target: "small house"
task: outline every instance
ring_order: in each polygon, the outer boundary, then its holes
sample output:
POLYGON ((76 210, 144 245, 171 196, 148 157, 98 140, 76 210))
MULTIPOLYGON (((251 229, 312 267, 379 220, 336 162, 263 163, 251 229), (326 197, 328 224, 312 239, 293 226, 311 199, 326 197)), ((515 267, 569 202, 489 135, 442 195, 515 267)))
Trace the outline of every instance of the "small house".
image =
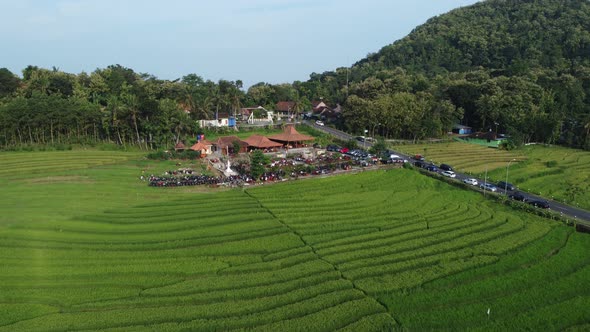
POLYGON ((293 107, 294 109, 295 102, 291 101, 279 101, 275 106, 275 114, 277 118, 277 119, 286 118, 290 118, 293 114, 293 107))
POLYGON ((273 112, 267 110, 261 106, 257 106, 259 107, 242 108, 240 111, 242 121, 247 121, 248 124, 271 125, 274 123, 273 118, 273 112))
POLYGON ((468 135, 472 133, 472 128, 470 127, 458 124, 455 124, 452 129, 452 132, 456 134, 464 135, 468 135))
POLYGON ((230 117, 228 113, 220 113, 216 114, 216 119, 210 120, 198 120, 199 125, 201 128, 210 127, 229 127, 230 121, 230 117))

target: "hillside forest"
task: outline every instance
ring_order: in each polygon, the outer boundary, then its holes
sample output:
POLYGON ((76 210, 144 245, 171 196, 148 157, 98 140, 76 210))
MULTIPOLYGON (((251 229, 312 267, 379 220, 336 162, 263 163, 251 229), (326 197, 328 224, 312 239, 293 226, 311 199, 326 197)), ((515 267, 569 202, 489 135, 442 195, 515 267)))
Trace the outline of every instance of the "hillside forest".
POLYGON ((18 75, 5 68, 0 69, 0 147, 6 149, 26 145, 113 143, 151 149, 169 146, 177 141, 191 139, 199 130, 195 120, 215 118, 217 112, 236 114, 241 107, 263 106, 272 110, 278 101, 294 101, 294 113, 310 111, 312 101, 321 99, 331 106, 342 105, 342 116, 330 120, 334 126, 359 134, 363 128, 386 138, 419 139, 445 136, 455 124, 467 125, 478 131, 493 131, 509 135, 515 146, 529 142, 556 143, 590 150, 590 2, 583 0, 522 0, 488 0, 432 18, 406 36, 348 67, 322 73, 312 73, 309 80, 282 84, 257 83, 245 90, 241 80, 212 82, 192 73, 175 80, 165 80, 116 64, 87 73, 71 74, 56 68, 48 69, 30 65, 18 75))

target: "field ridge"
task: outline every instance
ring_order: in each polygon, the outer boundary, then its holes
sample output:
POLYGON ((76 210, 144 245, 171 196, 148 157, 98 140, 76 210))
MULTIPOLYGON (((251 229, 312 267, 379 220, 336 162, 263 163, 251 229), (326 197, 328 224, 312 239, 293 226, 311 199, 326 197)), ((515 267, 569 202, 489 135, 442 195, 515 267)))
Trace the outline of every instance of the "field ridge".
POLYGON ((267 207, 256 197, 251 194, 248 190, 243 190, 246 194, 257 202, 261 208, 265 209, 278 222, 288 229, 289 231, 298 236, 301 241, 312 250, 313 254, 320 260, 332 266, 333 270, 339 273, 340 278, 349 282, 355 290, 362 292, 366 297, 371 299, 383 307, 384 314, 389 316, 394 323, 397 324, 397 322, 393 316, 389 312, 387 306, 376 298, 370 295, 363 289, 357 286, 354 280, 346 277, 338 267, 337 265, 326 259, 318 253, 316 248, 305 240, 304 236, 300 234, 300 233, 278 217, 275 214, 272 210, 267 207))

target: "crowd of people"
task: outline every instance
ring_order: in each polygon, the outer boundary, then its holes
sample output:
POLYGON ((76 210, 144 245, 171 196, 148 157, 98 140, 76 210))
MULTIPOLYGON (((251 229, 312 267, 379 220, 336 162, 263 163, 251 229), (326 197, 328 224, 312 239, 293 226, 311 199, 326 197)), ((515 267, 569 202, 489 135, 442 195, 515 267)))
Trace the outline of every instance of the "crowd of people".
POLYGON ((156 176, 151 175, 148 180, 149 182, 149 186, 160 187, 173 187, 184 186, 207 185, 219 185, 225 181, 224 177, 219 176, 197 175, 192 175, 176 176, 174 175, 156 176))
POLYGON ((238 161, 232 165, 232 169, 237 171, 237 175, 226 176, 222 175, 217 176, 200 174, 196 174, 194 170, 185 168, 186 169, 171 170, 167 171, 161 176, 156 176, 152 175, 146 178, 142 174, 141 179, 149 181, 149 186, 158 187, 173 187, 207 185, 210 186, 228 186, 235 187, 249 184, 269 182, 282 181, 289 177, 297 179, 302 176, 327 174, 332 173, 338 170, 344 171, 352 169, 353 162, 344 157, 335 157, 330 154, 319 156, 315 159, 307 158, 301 155, 295 156, 291 158, 283 158, 271 160, 266 171, 258 179, 253 179, 250 173, 250 166, 248 162, 242 161, 238 161))
MULTIPOLYGON (((144 181, 147 180, 149 186, 158 187, 170 187, 193 186, 203 185, 214 186, 241 186, 247 183, 255 183, 254 179, 250 176, 246 174, 242 174, 226 176, 214 176, 201 174, 197 175, 193 169, 179 169, 177 170, 171 170, 164 172, 164 175, 160 176, 151 175, 147 178, 142 175, 140 179, 144 181)), ((281 180, 284 175, 284 172, 265 172, 260 178, 259 180, 264 182, 269 181, 276 181, 281 180)))

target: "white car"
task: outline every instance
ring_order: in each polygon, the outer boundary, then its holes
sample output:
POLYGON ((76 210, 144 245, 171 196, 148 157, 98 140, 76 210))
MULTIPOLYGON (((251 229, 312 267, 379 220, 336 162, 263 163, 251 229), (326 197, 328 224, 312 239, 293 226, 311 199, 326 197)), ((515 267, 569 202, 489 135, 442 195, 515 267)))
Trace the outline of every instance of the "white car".
POLYGON ((440 173, 444 176, 450 177, 453 178, 457 177, 456 176, 456 174, 452 171, 444 171, 440 173))
POLYGON ((495 192, 497 191, 497 187, 489 183, 482 183, 481 185, 480 183, 480 188, 484 190, 495 192))
POLYGON ((324 123, 322 121, 318 120, 314 123, 319 126, 324 126, 324 123))
POLYGON ((474 186, 478 185, 478 181, 474 178, 467 178, 463 180, 463 182, 470 185, 474 185, 474 186))

